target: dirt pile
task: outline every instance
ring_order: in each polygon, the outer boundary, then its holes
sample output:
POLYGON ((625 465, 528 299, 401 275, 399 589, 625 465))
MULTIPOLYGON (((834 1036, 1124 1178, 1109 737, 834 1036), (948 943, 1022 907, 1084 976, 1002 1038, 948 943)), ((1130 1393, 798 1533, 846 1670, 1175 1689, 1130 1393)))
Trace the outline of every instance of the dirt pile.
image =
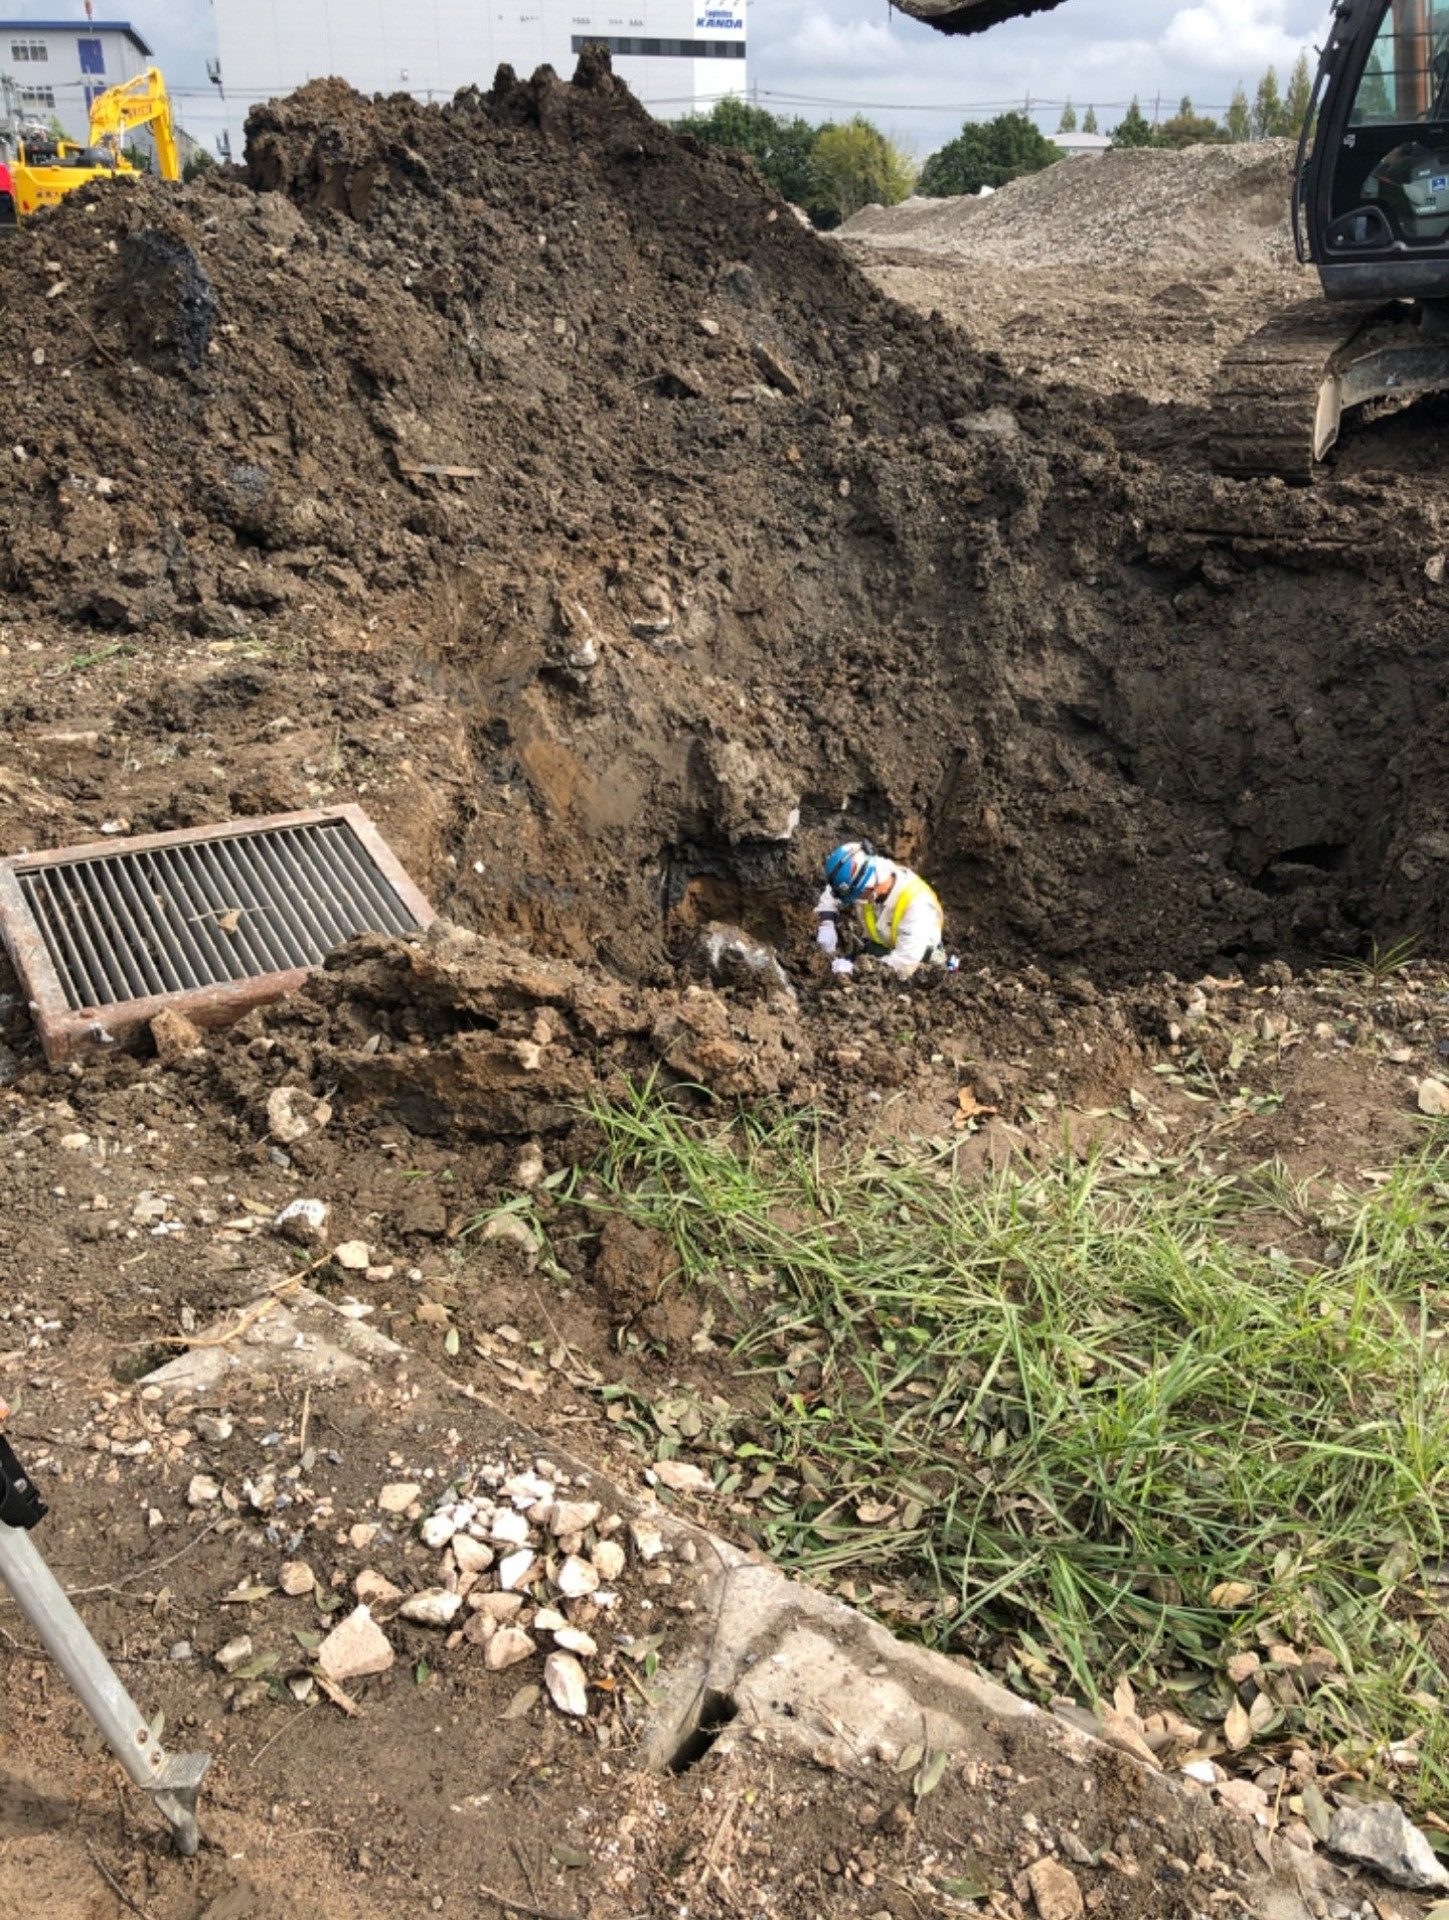
POLYGON ((1129 265, 1148 261, 1179 264, 1197 271, 1226 262, 1259 259, 1270 264, 1287 264, 1294 252, 1288 213, 1296 142, 1273 140, 1242 145, 1196 146, 1180 151, 1125 149, 1068 159, 1013 182, 994 195, 937 200, 914 198, 897 207, 867 206, 840 230, 846 241, 1018 267, 1129 265))
POLYGON ((1094 411, 1040 391, 939 323, 886 302, 835 246, 803 230, 745 164, 674 139, 597 62, 569 86, 545 72, 433 110, 319 83, 253 117, 248 178, 77 195, 0 256, 0 296, 16 351, 4 380, 10 454, 0 468, 0 588, 15 668, 1 697, 0 831, 7 845, 57 843, 123 817, 137 830, 362 795, 445 913, 625 977, 664 983, 693 927, 723 917, 775 941, 809 940, 808 903, 820 853, 846 830, 868 832, 928 867, 949 907, 954 945, 1129 974, 1279 950, 1346 949, 1391 921, 1434 932, 1449 900, 1449 867, 1431 852, 1449 821, 1433 750, 1446 661, 1437 587, 1422 571, 1443 546, 1438 489, 1377 480, 1305 500, 1126 455, 1094 411))

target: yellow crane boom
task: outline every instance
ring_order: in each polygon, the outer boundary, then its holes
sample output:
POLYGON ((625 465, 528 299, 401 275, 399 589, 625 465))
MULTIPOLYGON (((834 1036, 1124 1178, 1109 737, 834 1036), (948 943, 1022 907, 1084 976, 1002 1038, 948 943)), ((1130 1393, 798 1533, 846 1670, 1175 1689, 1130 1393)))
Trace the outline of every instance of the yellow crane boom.
POLYGON ((127 133, 149 127, 156 145, 160 177, 173 182, 180 179, 181 173, 168 92, 160 70, 153 67, 127 81, 100 93, 92 103, 90 115, 90 146, 110 146, 118 155, 127 133))

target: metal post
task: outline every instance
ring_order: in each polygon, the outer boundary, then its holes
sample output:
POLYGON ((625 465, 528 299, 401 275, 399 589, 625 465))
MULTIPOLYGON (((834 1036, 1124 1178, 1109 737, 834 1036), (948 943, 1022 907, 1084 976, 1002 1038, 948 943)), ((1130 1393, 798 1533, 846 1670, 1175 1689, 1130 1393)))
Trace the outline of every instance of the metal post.
POLYGON ((28 1530, 47 1512, 6 1441, 0 1437, 0 1578, 136 1785, 150 1794, 170 1827, 179 1853, 194 1856, 199 1844, 196 1808, 197 1793, 211 1760, 204 1754, 169 1755, 152 1735, 150 1727, 30 1539, 28 1530))

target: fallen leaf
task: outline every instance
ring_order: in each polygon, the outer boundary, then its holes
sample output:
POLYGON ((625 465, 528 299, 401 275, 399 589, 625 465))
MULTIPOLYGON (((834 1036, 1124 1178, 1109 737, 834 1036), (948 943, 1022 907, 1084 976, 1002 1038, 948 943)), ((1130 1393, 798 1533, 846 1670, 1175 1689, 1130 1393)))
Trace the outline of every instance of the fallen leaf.
POLYGON ((499 1717, 503 1720, 517 1720, 526 1716, 541 1698, 541 1688, 536 1684, 526 1684, 517 1691, 499 1717))
POLYGON ((910 1773, 920 1766, 925 1757, 925 1749, 922 1743, 917 1742, 909 1745, 903 1750, 895 1764, 894 1769, 897 1773, 910 1773))
POLYGON ((914 1791, 917 1799, 924 1798, 938 1787, 944 1775, 949 1759, 948 1753, 943 1750, 931 1756, 922 1767, 914 1780, 914 1791))
POLYGON ((239 929, 241 914, 240 908, 232 908, 217 917, 217 924, 220 930, 229 935, 235 935, 239 929))
POLYGON ((996 1115, 1000 1110, 994 1106, 982 1103, 977 1100, 972 1087, 968 1086, 960 1090, 958 1096, 958 1111, 953 1117, 953 1127, 964 1128, 976 1119, 996 1115))
POLYGON ((263 1600, 271 1596, 278 1589, 265 1585, 240 1586, 221 1597, 220 1605, 249 1604, 263 1600))
POLYGON ((856 1518, 862 1525, 874 1525, 882 1523, 894 1517, 895 1509, 893 1503, 865 1501, 856 1510, 856 1518))
POLYGON ((1332 1815, 1324 1796, 1316 1784, 1310 1781, 1303 1788, 1302 1797, 1305 1820, 1314 1836, 1320 1843, 1326 1843, 1332 1822, 1332 1815))
POLYGON ((1232 1751, 1241 1751, 1252 1742, 1253 1729, 1249 1713, 1235 1700, 1225 1719, 1223 1729, 1225 1740, 1232 1751))

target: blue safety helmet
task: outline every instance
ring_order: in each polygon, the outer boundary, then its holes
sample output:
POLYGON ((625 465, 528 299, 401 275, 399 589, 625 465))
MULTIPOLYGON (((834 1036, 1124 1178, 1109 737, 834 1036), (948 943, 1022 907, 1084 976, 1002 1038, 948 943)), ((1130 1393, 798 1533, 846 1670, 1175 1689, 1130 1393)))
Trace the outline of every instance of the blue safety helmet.
POLYGON ((853 904, 876 881, 878 869, 875 860, 867 854, 859 843, 846 843, 836 848, 828 857, 825 864, 825 882, 843 906, 853 904))

